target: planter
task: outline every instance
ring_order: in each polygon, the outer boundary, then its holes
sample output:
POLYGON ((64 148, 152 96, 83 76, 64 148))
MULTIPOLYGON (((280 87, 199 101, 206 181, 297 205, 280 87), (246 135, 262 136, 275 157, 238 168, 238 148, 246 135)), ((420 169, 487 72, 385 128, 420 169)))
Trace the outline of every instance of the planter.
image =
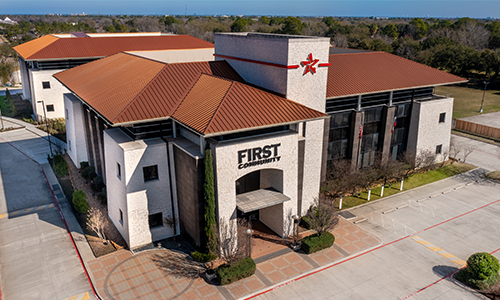
POLYGON ((211 281, 213 281, 216 277, 216 275, 215 270, 211 269, 209 269, 203 274, 205 275, 205 279, 210 282, 211 281))

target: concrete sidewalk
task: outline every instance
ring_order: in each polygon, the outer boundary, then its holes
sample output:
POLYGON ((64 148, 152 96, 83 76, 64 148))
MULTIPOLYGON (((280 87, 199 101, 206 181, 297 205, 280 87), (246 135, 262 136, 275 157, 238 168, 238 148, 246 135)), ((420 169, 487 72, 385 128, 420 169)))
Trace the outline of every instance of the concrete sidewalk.
POLYGON ((94 260, 88 263, 92 272, 93 281, 102 299, 167 299, 175 297, 179 299, 224 299, 229 300, 251 295, 279 284, 341 260, 381 244, 380 240, 342 218, 333 233, 336 237, 334 247, 309 255, 299 252, 295 252, 288 248, 256 259, 257 267, 255 275, 232 284, 223 286, 209 284, 198 275, 204 270, 198 263, 194 262, 185 254, 164 249, 142 251, 133 256, 129 251, 121 250, 94 260))

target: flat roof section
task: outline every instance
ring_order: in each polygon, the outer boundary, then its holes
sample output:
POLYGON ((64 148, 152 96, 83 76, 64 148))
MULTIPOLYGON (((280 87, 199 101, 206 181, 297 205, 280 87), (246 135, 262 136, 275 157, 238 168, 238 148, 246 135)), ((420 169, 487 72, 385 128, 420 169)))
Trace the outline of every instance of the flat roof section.
POLYGON ((246 193, 237 195, 236 200, 237 208, 244 213, 248 213, 254 211, 268 207, 282 203, 291 199, 283 194, 272 188, 267 188, 265 189, 261 189, 246 193))

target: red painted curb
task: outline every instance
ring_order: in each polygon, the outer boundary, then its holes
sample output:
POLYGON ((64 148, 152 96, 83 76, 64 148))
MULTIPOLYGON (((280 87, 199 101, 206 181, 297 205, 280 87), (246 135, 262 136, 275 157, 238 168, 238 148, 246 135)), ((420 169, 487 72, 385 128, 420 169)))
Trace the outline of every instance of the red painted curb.
MULTIPOLYGON (((279 285, 261 292, 252 296, 245 298, 245 300, 254 298, 267 293, 291 283, 310 276, 328 269, 359 257, 390 245, 410 237, 426 231, 443 224, 461 217, 481 209, 496 203, 500 201, 500 199, 497 200, 472 210, 459 215, 436 224, 414 233, 395 240, 386 244, 381 245, 362 253, 355 255, 344 260, 326 267, 319 269, 312 272, 291 280, 285 282, 279 285)), ((434 284, 432 284, 416 292, 415 294, 427 288, 434 284)), ((453 273, 443 278, 436 282, 436 283, 452 275, 453 273)), ((499 251, 500 249, 498 249, 491 253, 499 251)))
MULTIPOLYGON (((34 160, 9 142, 4 140, 3 138, 0 138, 2 140, 34 162, 39 166, 45 179, 53 198, 65 227, 70 238, 76 253, 82 266, 88 281, 96 298, 101 299, 97 293, 93 284, 90 278, 87 270, 84 264, 78 249, 75 243, 68 226, 64 217, 61 210, 54 193, 51 187, 45 172, 41 164, 34 160)), ((0 300, 1 300, 1 290, 0 292, 0 300)))

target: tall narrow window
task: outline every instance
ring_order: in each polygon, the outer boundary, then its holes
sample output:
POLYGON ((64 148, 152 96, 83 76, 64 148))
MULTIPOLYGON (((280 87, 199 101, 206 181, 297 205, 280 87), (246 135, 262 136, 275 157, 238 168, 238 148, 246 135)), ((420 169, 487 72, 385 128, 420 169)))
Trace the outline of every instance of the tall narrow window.
POLYGON ((120 220, 118 221, 122 224, 120 225, 123 225, 123 213, 121 209, 119 209, 120 216, 120 220))
POLYGON ((117 176, 120 180, 121 178, 121 166, 118 162, 117 164, 117 176))
POLYGON ((442 143, 441 145, 437 145, 436 148, 436 154, 441 154, 442 152, 442 143))
POLYGON ((441 113, 439 117, 439 123, 444 123, 445 121, 445 119, 446 113, 441 113))

